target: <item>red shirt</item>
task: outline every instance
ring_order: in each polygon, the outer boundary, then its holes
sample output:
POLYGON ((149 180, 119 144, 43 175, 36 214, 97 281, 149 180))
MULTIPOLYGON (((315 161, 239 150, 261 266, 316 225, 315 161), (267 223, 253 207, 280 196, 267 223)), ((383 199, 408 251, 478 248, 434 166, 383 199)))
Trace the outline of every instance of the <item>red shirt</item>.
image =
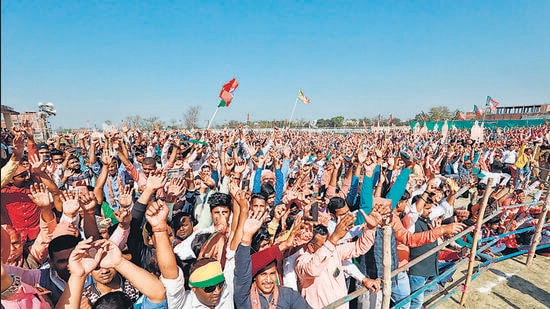
POLYGON ((27 195, 31 193, 29 188, 21 188, 11 185, 13 186, 8 186, 1 189, 1 207, 6 210, 13 227, 14 227, 17 232, 23 234, 23 236, 27 236, 29 240, 35 240, 40 230, 40 212, 38 208, 27 195))

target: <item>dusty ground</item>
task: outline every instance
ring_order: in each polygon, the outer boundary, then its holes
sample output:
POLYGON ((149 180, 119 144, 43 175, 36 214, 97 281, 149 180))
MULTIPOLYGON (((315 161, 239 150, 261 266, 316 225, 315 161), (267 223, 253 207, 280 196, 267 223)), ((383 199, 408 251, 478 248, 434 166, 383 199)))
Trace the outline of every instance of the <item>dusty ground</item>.
MULTIPOLYGON (((537 255, 530 268, 526 268, 525 264, 526 256, 520 256, 497 263, 490 269, 485 272, 472 282, 471 288, 468 292, 465 308, 497 308, 501 309, 506 308, 550 308, 550 258, 539 255, 537 255)), ((442 303, 440 303, 434 308, 460 308, 461 292, 458 292, 442 303)), ((455 273, 454 279, 458 280, 466 274, 467 265, 455 273)))
MULTIPOLYGON (((498 309, 511 308, 531 309, 534 308, 550 308, 550 258, 539 255, 533 260, 533 264, 528 269, 525 265, 526 255, 523 255, 500 262, 496 264, 473 281, 467 295, 465 308, 500 308, 498 309)), ((460 308, 460 301, 462 293, 459 291, 442 303, 437 303, 436 308, 452 309, 456 308, 460 308)), ((455 282, 464 277, 467 271, 467 262, 455 273, 453 278, 455 282)), ((465 207, 466 199, 458 199, 456 204, 465 207)), ((531 202, 532 198, 528 195, 527 202, 531 202)))

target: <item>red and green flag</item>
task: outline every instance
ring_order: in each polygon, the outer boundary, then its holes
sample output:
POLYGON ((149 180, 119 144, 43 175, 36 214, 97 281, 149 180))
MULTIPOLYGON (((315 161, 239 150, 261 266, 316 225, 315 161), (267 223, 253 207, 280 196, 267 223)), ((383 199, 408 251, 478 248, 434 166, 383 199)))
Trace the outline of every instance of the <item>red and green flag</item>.
POLYGON ((476 116, 482 116, 484 114, 485 110, 482 108, 476 105, 474 105, 474 112, 476 116))
POLYGON ((493 113, 497 110, 496 109, 500 103, 489 96, 487 96, 486 105, 493 113))
POLYGON ((220 92, 219 96, 221 100, 218 106, 219 107, 228 107, 230 104, 234 96, 234 92, 236 88, 237 88, 239 84, 235 77, 233 78, 223 86, 220 92))
POLYGON ((302 90, 299 90, 297 98, 303 103, 306 104, 310 104, 310 99, 306 96, 304 94, 302 90))

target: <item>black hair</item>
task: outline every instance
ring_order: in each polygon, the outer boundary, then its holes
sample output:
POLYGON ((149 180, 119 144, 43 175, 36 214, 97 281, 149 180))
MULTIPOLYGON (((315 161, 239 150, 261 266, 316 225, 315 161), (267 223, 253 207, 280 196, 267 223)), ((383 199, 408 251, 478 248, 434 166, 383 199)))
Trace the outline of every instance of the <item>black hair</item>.
POLYGON ((252 200, 257 199, 261 199, 267 202, 267 197, 259 193, 255 193, 251 195, 250 201, 252 202, 252 200))
POLYGON ((185 217, 189 217, 190 220, 194 226, 197 225, 198 222, 197 221, 191 213, 185 212, 179 212, 173 216, 171 224, 174 231, 176 231, 180 229, 182 225, 182 218, 185 217))
POLYGON ((101 296, 94 304, 91 309, 129 309, 133 308, 133 302, 124 292, 120 291, 110 292, 101 296))
POLYGON ((410 199, 411 194, 410 194, 408 190, 405 190, 402 196, 401 197, 400 201, 404 201, 410 199))
POLYGON ((335 196, 337 197, 332 197, 329 201, 328 206, 327 204, 328 209, 331 214, 336 215, 336 210, 345 207, 346 205, 345 199, 344 198, 335 196))
POLYGON ((481 183, 478 183, 476 187, 478 191, 482 191, 487 189, 487 184, 483 183, 479 182, 481 183))
POLYGON ((267 223, 263 223, 259 230, 255 233, 252 239, 251 248, 254 252, 258 252, 260 248, 262 241, 266 240, 270 240, 271 236, 268 231, 267 223))
POLYGON ((327 227, 326 227, 323 225, 318 224, 313 227, 313 235, 312 239, 314 239, 316 235, 318 235, 325 236, 329 234, 327 227))
POLYGON ((302 210, 298 209, 295 209, 291 211, 287 217, 285 222, 287 227, 292 227, 294 223, 296 217, 300 212, 302 210))
POLYGON ((229 194, 219 192, 215 192, 217 193, 213 193, 208 199, 208 202, 210 206, 211 211, 216 207, 220 206, 227 207, 231 210, 232 210, 232 206, 231 197, 229 194))
POLYGON ((213 233, 200 233, 202 234, 197 234, 191 243, 191 248, 195 256, 198 256, 202 247, 208 240, 212 234, 213 233))
POLYGON ((269 197, 269 195, 274 194, 275 194, 275 191, 272 185, 268 183, 265 183, 261 185, 260 194, 262 194, 267 200, 269 197))
POLYGON ((51 150, 50 154, 52 157, 56 155, 64 155, 64 152, 58 149, 55 149, 51 150))
POLYGON ((419 195, 416 195, 412 197, 412 199, 411 204, 415 204, 421 197, 420 193, 419 195))
POLYGON ((71 235, 62 235, 55 238, 49 243, 48 248, 48 253, 50 258, 53 258, 54 253, 69 249, 73 249, 76 247, 80 240, 78 237, 71 235))

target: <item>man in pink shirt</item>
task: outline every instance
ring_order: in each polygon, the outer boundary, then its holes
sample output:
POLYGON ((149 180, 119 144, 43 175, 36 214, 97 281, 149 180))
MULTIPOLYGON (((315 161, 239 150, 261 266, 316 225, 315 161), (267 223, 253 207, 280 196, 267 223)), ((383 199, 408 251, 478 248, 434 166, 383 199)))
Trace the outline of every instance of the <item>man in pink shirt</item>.
MULTIPOLYGON (((321 308, 347 295, 347 288, 344 275, 342 271, 342 261, 348 259, 359 256, 366 253, 370 249, 374 242, 374 229, 383 221, 383 217, 377 212, 373 211, 369 216, 366 216, 366 222, 363 227, 363 232, 357 241, 338 245, 338 241, 345 236, 348 230, 354 226, 355 218, 352 214, 347 214, 341 218, 333 234, 329 236, 327 228, 321 225, 316 225, 313 230, 313 239, 307 244, 306 251, 302 255, 297 258, 295 269, 298 277, 302 295, 313 308, 321 308)), ((340 308, 348 308, 347 303, 340 308)))

